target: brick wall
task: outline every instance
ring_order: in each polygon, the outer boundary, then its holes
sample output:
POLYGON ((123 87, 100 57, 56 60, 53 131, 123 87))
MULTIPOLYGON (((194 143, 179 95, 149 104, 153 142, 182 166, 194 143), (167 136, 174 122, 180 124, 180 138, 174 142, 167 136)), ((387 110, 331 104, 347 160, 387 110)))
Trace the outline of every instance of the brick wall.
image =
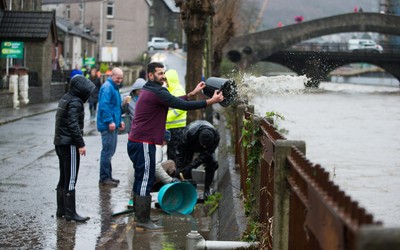
POLYGON ((0 108, 6 108, 13 107, 13 93, 8 92, 8 90, 4 90, 6 91, 0 91, 0 108))

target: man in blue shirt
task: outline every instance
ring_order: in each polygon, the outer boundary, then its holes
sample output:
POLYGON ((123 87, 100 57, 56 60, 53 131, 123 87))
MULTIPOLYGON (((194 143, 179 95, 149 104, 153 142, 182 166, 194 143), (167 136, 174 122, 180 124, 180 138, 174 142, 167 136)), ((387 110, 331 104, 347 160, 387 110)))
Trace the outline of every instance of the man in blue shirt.
POLYGON ((118 186, 119 180, 112 178, 112 166, 111 161, 116 150, 118 134, 118 130, 125 130, 125 125, 122 119, 122 103, 119 91, 120 86, 123 80, 123 71, 119 68, 113 68, 111 75, 104 83, 100 89, 99 94, 99 104, 97 116, 97 130, 101 133, 102 141, 102 148, 100 160, 100 177, 99 184, 113 186, 118 186))

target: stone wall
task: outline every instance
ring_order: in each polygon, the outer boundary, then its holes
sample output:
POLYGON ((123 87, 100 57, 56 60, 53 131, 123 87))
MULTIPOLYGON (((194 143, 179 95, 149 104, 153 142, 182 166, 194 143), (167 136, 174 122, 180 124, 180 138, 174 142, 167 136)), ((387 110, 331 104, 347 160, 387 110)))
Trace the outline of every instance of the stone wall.
POLYGON ((26 56, 26 66, 30 72, 37 72, 38 80, 38 84, 41 90, 41 93, 37 93, 38 89, 32 90, 35 95, 33 97, 37 98, 37 100, 32 100, 33 103, 43 102, 47 102, 52 100, 51 92, 50 90, 52 70, 51 66, 52 54, 52 38, 50 37, 42 42, 26 42, 26 49, 27 47, 26 56))
POLYGON ((7 90, 3 91, 0 91, 0 108, 4 108, 13 107, 13 93, 12 93, 7 90))
POLYGON ((225 117, 222 113, 225 111, 221 108, 220 120, 217 127, 221 138, 218 150, 218 157, 219 167, 217 172, 217 176, 213 184, 213 189, 222 194, 222 198, 219 203, 218 212, 214 213, 211 218, 211 222, 209 240, 221 240, 226 241, 235 240, 239 240, 241 236, 246 229, 248 220, 245 215, 240 190, 240 173, 235 167, 235 163, 234 156, 232 152, 233 148, 231 144, 231 136, 230 131, 227 127, 225 117))

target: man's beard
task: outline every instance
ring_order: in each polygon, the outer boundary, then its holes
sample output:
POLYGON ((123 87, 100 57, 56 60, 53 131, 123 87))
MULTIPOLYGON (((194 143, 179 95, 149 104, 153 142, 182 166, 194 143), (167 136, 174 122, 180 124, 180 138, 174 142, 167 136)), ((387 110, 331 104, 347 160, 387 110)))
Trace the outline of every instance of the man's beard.
POLYGON ((154 82, 159 83, 161 86, 165 80, 165 78, 161 77, 159 78, 155 76, 154 82))

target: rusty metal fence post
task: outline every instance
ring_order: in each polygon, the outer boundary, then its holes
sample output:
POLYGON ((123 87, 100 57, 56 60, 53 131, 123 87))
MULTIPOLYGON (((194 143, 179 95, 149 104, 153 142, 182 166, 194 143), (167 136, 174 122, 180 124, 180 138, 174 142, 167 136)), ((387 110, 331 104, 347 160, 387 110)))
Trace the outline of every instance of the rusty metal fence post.
POLYGON ((287 177, 289 173, 287 162, 287 158, 290 154, 292 146, 298 147, 301 151, 305 152, 305 141, 277 140, 275 143, 275 152, 274 156, 275 160, 274 177, 274 197, 273 230, 273 250, 288 250, 289 242, 289 217, 290 195, 290 189, 287 183, 287 177))

